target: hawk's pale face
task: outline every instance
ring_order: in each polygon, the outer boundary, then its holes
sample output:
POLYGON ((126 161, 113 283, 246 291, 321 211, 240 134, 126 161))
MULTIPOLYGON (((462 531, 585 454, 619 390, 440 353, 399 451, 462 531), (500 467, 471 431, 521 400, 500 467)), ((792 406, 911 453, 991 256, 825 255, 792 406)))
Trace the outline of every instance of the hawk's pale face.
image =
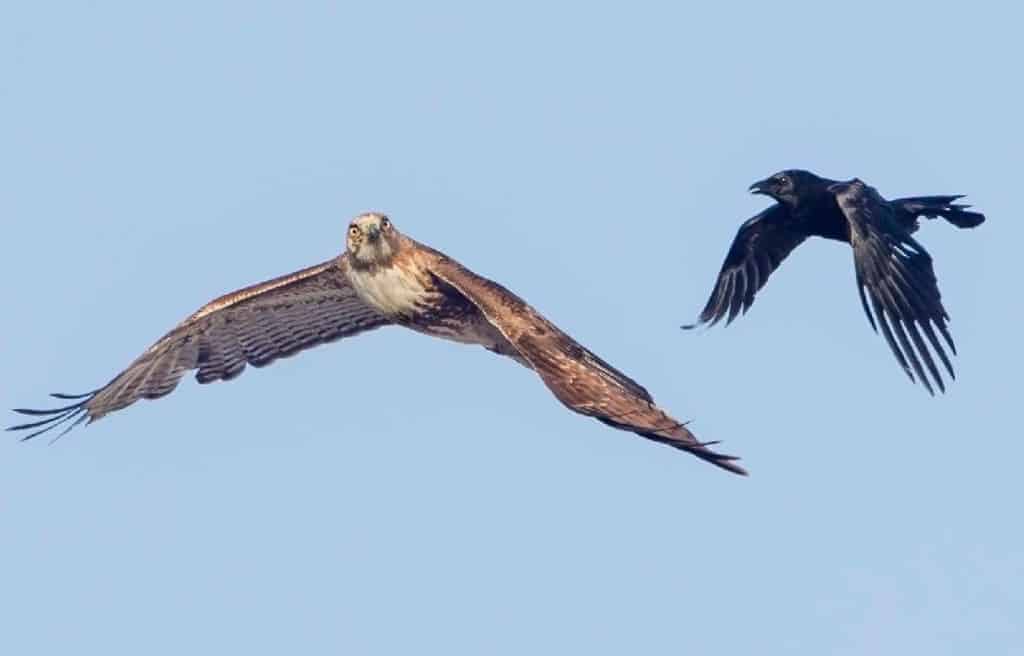
POLYGON ((379 213, 366 213, 356 217, 349 225, 347 237, 347 248, 352 257, 359 263, 367 266, 376 265, 387 265, 399 249, 399 234, 387 216, 379 213))

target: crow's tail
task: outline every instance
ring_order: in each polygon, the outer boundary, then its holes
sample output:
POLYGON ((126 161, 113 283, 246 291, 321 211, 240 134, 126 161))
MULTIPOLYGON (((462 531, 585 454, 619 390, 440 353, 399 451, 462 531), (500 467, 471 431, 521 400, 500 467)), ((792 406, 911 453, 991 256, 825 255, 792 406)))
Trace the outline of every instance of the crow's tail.
POLYGON ((964 196, 960 195, 950 195, 948 196, 927 196, 896 199, 892 203, 898 206, 915 217, 924 216, 928 218, 942 217, 958 228, 974 228, 985 221, 985 217, 982 213, 966 210, 971 206, 954 202, 964 196))

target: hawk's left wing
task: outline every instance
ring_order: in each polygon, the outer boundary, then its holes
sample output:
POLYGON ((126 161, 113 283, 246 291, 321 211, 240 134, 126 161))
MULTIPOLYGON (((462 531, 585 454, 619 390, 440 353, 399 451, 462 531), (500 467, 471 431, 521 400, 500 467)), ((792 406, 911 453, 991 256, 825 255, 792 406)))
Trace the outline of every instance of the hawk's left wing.
POLYGON ((188 370, 197 370, 196 377, 200 383, 234 379, 249 365, 260 367, 312 347, 389 324, 389 320, 359 299, 342 269, 340 257, 326 262, 236 291, 208 303, 165 335, 102 388, 80 395, 54 394, 55 398, 74 401, 70 405, 49 409, 16 409, 19 413, 35 417, 34 421, 9 428, 14 431, 30 431, 23 440, 66 424, 70 428, 126 407, 142 398, 155 399, 170 393, 188 370))
POLYGON ((639 384, 572 339, 516 295, 497 283, 476 274, 442 254, 431 250, 432 260, 428 266, 432 275, 458 292, 477 307, 488 321, 497 328, 539 375, 550 390, 569 409, 607 424, 680 449, 736 474, 746 475, 746 471, 734 462, 736 457, 718 453, 708 448, 713 443, 702 443, 682 424, 657 407, 649 393, 639 384))

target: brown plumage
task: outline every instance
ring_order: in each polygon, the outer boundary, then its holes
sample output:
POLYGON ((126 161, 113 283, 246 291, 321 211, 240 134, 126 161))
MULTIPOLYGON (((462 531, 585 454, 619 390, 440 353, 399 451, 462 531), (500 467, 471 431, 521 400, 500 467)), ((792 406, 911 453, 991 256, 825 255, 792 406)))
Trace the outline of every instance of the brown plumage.
POLYGON ((82 399, 65 407, 47 410, 17 409, 19 413, 47 418, 13 427, 8 430, 38 429, 23 439, 29 439, 68 422, 67 430, 87 420, 92 421, 129 405, 142 398, 155 399, 171 393, 187 370, 197 369, 196 378, 200 383, 234 379, 250 364, 260 367, 308 348, 384 325, 390 322, 358 299, 336 259, 224 295, 205 305, 170 331, 103 387, 83 395, 53 394, 58 399, 82 399))
POLYGON ((68 423, 67 430, 85 421, 92 421, 143 398, 158 398, 172 391, 186 371, 196 369, 199 383, 232 379, 249 364, 261 366, 311 347, 392 323, 444 339, 479 345, 510 358, 535 371, 559 401, 573 411, 687 452, 736 474, 747 474, 732 457, 715 452, 657 406, 643 387, 575 341, 512 292, 494 282, 476 274, 441 253, 400 234, 387 217, 374 213, 357 216, 349 227, 346 252, 333 260, 229 294, 209 303, 168 333, 104 387, 84 395, 53 395, 76 403, 50 410, 15 410, 43 418, 8 430, 32 430, 25 440, 68 423))

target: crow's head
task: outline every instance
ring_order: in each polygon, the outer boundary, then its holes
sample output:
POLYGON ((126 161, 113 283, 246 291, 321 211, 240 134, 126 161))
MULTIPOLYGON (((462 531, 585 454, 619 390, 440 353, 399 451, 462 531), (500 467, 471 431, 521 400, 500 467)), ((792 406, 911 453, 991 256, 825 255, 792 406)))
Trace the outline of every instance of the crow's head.
POLYGON ((817 193, 825 191, 829 182, 808 171, 794 169, 781 171, 750 186, 749 191, 756 194, 764 194, 781 203, 789 205, 796 205, 799 201, 817 193))

